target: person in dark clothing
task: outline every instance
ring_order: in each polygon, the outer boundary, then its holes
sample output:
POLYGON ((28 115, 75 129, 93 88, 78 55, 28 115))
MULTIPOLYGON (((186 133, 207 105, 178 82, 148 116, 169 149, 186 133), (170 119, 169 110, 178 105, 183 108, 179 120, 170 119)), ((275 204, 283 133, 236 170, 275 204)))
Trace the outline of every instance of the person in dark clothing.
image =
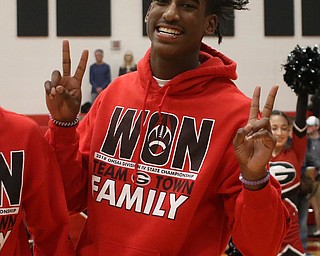
POLYGON ((92 87, 91 93, 92 99, 92 104, 96 98, 102 91, 104 89, 110 84, 111 80, 111 72, 109 64, 105 63, 103 60, 104 55, 103 50, 99 49, 98 48, 95 52, 95 54, 96 62, 90 66, 90 83, 92 87))
POLYGON ((119 76, 120 76, 127 73, 132 72, 137 70, 137 66, 135 62, 134 61, 133 53, 131 51, 127 51, 124 56, 124 61, 122 65, 120 66, 119 71, 119 76))

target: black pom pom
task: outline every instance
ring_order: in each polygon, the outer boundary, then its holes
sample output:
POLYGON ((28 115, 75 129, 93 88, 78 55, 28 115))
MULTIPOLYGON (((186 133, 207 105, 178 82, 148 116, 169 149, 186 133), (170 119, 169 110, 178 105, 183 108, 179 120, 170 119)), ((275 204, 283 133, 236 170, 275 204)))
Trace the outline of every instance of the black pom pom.
POLYGON ((320 89, 320 56, 317 45, 312 48, 310 47, 303 48, 297 45, 293 51, 288 55, 287 59, 287 63, 283 65, 285 70, 284 80, 291 89, 297 94, 304 93, 313 94, 317 93, 320 89))
POLYGON ((242 254, 240 252, 233 243, 231 238, 228 244, 228 249, 224 252, 229 256, 242 256, 242 254))

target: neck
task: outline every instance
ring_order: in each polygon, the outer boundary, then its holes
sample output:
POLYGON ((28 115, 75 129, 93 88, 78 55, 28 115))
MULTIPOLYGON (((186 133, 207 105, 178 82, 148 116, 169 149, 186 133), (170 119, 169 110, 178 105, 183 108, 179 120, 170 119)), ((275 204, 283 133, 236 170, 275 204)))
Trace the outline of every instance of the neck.
POLYGON ((283 146, 279 147, 275 147, 272 153, 272 157, 276 157, 284 148, 283 146))
POLYGON ((150 62, 153 75, 161 79, 171 79, 176 76, 186 71, 194 69, 199 66, 199 55, 198 53, 188 57, 189 56, 178 57, 180 56, 161 56, 155 52, 153 50, 151 53, 151 57, 150 62))

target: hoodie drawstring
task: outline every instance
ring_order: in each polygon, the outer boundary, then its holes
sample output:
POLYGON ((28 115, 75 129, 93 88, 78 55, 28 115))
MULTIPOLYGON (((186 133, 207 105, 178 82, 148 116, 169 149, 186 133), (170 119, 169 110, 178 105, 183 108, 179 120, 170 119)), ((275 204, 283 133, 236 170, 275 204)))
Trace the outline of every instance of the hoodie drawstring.
MULTIPOLYGON (((149 90, 151 83, 150 79, 147 84, 147 87, 142 110, 142 116, 140 126, 140 134, 136 150, 137 154, 136 154, 134 162, 135 164, 133 176, 133 182, 134 186, 132 187, 136 188, 137 184, 136 180, 137 178, 138 166, 140 161, 140 156, 143 144, 143 140, 146 130, 146 126, 147 126, 145 122, 146 116, 146 104, 149 90)), ((159 125, 164 125, 163 114, 161 113, 162 109, 162 106, 170 88, 170 83, 169 85, 166 89, 158 107, 158 113, 159 119, 157 123, 159 125)), ((167 123, 167 119, 166 117, 166 121, 167 123)))
POLYGON ((170 88, 170 84, 169 84, 166 89, 164 94, 159 105, 158 106, 158 115, 159 117, 158 124, 161 125, 163 124, 163 116, 161 112, 163 104, 164 101, 170 88))
POLYGON ((142 111, 142 117, 140 123, 140 129, 138 142, 136 150, 136 152, 138 152, 135 157, 134 163, 135 163, 134 167, 133 180, 134 188, 136 188, 137 183, 136 183, 138 167, 140 156, 141 151, 143 143, 143 139, 142 139, 145 132, 146 124, 145 125, 146 113, 146 104, 149 90, 151 83, 151 81, 148 81, 147 86, 147 87, 144 99, 142 111))

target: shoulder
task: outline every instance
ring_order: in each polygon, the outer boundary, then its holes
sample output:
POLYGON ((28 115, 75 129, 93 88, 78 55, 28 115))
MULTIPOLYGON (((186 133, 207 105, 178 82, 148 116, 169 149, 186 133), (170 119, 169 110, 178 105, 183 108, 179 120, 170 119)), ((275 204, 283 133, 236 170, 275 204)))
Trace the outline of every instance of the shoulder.
POLYGON ((18 113, 0 108, 0 109, 2 116, 5 120, 10 122, 13 123, 21 124, 29 126, 33 126, 37 123, 36 122, 27 116, 22 114, 18 114, 18 113))
POLYGON ((17 132, 17 135, 23 133, 24 137, 31 133, 41 135, 41 131, 38 125, 34 120, 27 116, 22 114, 20 114, 0 108, 1 120, 4 129, 8 129, 13 132, 17 132))
POLYGON ((122 74, 124 75, 119 76, 113 80, 115 81, 113 82, 119 83, 123 83, 128 84, 129 81, 130 86, 133 86, 131 85, 136 84, 136 80, 134 80, 139 78, 139 77, 137 72, 135 71, 131 72, 122 74))
POLYGON ((230 106, 230 108, 236 108, 249 107, 251 103, 251 98, 249 97, 236 86, 232 81, 227 78, 217 78, 217 80, 213 86, 212 90, 215 90, 216 98, 219 98, 219 101, 224 102, 224 105, 230 106))
POLYGON ((239 89, 233 82, 228 79, 220 78, 217 80, 221 80, 217 84, 217 86, 213 85, 214 89, 211 90, 214 91, 212 98, 209 100, 212 107, 213 105, 216 110, 216 115, 224 122, 220 122, 224 124, 228 123, 228 126, 238 128, 243 127, 247 123, 249 114, 250 113, 251 99, 241 91, 239 89))

